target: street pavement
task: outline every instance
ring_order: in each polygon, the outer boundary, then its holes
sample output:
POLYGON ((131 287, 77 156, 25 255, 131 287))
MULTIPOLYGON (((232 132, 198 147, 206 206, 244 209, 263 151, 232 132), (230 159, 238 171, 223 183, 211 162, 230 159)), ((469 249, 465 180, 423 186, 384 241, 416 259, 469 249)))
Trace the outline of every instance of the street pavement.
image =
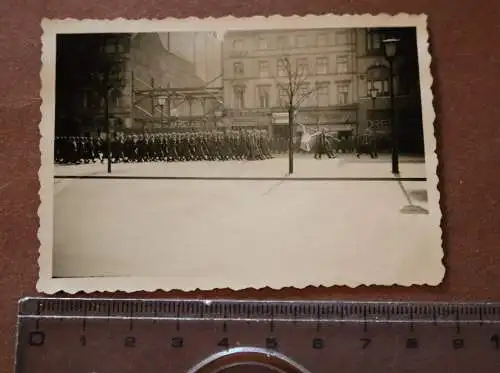
MULTIPOLYGON (((272 278, 275 286, 301 286, 339 283, 346 284, 375 283, 413 283, 429 277, 441 262, 441 235, 437 222, 426 214, 402 214, 400 209, 411 203, 427 208, 425 182, 372 181, 222 180, 182 180, 56 179, 54 193, 54 240, 53 275, 58 277, 117 276, 165 277, 167 288, 202 288, 225 287, 230 283, 234 288, 251 286, 262 287, 272 278), (431 267, 417 263, 435 263, 431 267)), ((113 175, 225 175, 276 176, 286 170, 286 160, 279 158, 265 161, 245 162, 207 162, 139 164, 115 164, 113 175)), ((344 159, 324 160, 297 157, 297 175, 363 176, 382 177, 390 176, 390 162, 348 161, 344 159)), ((56 166, 56 174, 105 174, 104 165, 56 166)), ((401 175, 407 177, 424 177, 423 163, 408 162, 401 164, 401 175)))
MULTIPOLYGON (((265 177, 269 178, 288 177, 288 158, 285 154, 268 160, 248 161, 239 161, 235 160, 223 161, 163 162, 133 163, 113 163, 111 175, 107 173, 107 162, 91 164, 71 165, 55 165, 55 175, 62 176, 110 176, 175 177, 239 177, 252 178, 265 177)), ((372 159, 364 155, 359 159, 352 155, 340 155, 336 158, 331 159, 324 157, 320 160, 313 159, 312 155, 299 154, 294 156, 294 169, 293 178, 392 178, 390 157, 384 155, 377 159, 372 159)), ((422 158, 410 157, 401 157, 400 164, 400 177, 407 178, 425 178, 425 165, 422 158)))

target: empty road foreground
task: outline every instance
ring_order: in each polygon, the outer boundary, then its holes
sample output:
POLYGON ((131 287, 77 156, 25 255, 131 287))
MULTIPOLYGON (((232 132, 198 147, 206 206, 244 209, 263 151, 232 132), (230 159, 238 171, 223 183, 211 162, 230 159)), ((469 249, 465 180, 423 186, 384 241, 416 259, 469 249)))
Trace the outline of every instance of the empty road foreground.
MULTIPOLYGON (((441 233, 434 219, 426 214, 401 214, 400 209, 409 203, 397 182, 308 181, 126 180, 77 180, 57 181, 55 193, 55 222, 53 268, 55 277, 126 276, 164 277, 167 288, 186 288, 241 287, 262 287, 270 284, 275 287, 346 283, 406 283, 425 280, 427 271, 432 274, 441 262, 441 233)), ((422 182, 403 183, 416 196, 422 195, 422 182)), ((423 197, 416 203, 426 207, 423 197)))

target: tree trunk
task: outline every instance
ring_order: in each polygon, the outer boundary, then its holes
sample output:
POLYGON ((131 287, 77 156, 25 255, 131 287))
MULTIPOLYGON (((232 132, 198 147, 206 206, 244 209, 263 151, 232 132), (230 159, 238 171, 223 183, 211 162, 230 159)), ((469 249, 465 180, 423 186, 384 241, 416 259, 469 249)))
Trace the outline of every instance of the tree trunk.
POLYGON ((294 122, 293 113, 293 109, 289 109, 288 134, 288 140, 289 162, 289 174, 292 175, 294 171, 294 162, 293 135, 293 120, 294 122))

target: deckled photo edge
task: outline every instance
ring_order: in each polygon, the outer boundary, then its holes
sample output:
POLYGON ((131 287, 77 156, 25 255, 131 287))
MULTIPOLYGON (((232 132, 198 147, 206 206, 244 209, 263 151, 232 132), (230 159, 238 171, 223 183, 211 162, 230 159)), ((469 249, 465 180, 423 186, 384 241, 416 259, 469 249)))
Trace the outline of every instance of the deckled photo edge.
POLYGON ((434 96, 433 91, 434 79, 431 68, 432 60, 429 29, 426 21, 419 31, 422 37, 417 39, 419 66, 421 81, 426 83, 421 85, 422 116, 424 128, 425 161, 427 178, 427 186, 430 211, 429 217, 432 221, 433 225, 440 228, 437 232, 436 243, 436 254, 440 256, 440 260, 436 269, 436 278, 434 283, 429 285, 437 286, 443 281, 446 274, 445 256, 444 247, 444 234, 442 224, 441 196, 439 186, 440 182, 438 173, 439 165, 439 160, 436 133, 436 110, 434 106, 434 96))
POLYGON ((424 135, 425 157, 425 161, 427 180, 427 188, 430 211, 429 218, 434 226, 440 227, 439 232, 439 236, 435 236, 436 244, 440 250, 439 254, 441 259, 439 268, 436 268, 436 282, 428 285, 439 285, 442 281, 446 273, 446 267, 444 261, 444 256, 443 227, 441 227, 442 217, 442 212, 440 204, 439 177, 438 173, 439 161, 436 136, 436 112, 434 106, 434 97, 432 89, 434 80, 431 69, 432 57, 430 51, 430 38, 427 21, 425 23, 418 26, 417 40, 419 67, 420 83, 422 110, 422 118, 424 135))
MULTIPOLYGON (((160 20, 156 19, 127 20, 122 18, 110 20, 76 19, 64 19, 60 20, 44 19, 42 23, 42 30, 41 107, 42 119, 40 123, 40 150, 42 159, 39 172, 41 205, 38 210, 40 225, 38 236, 40 242, 39 259, 39 276, 36 290, 49 294, 61 291, 69 293, 103 291, 132 291, 179 290, 189 291, 200 288, 187 286, 180 288, 168 287, 168 280, 163 278, 125 277, 52 278, 53 230, 53 196, 54 166, 52 160, 53 156, 55 92, 55 35, 61 33, 142 32, 217 30, 262 29, 293 29, 331 27, 334 20, 336 28, 355 27, 415 27, 417 31, 418 54, 424 130, 427 185, 429 196, 430 217, 439 227, 441 220, 437 172, 438 161, 434 128, 435 112, 433 106, 432 84, 433 80, 430 69, 431 59, 426 14, 399 13, 395 15, 385 14, 374 15, 370 14, 336 15, 331 14, 283 17, 278 15, 268 17, 258 16, 243 18, 229 17, 200 19, 195 17, 181 19, 169 18, 160 20)), ((445 269, 442 260, 433 279, 429 278, 421 283, 400 283, 394 284, 378 283, 366 284, 353 281, 349 283, 309 283, 293 288, 304 288, 310 286, 332 286, 336 285, 352 287, 376 285, 397 285, 401 286, 424 285, 438 285, 444 277, 445 269)), ((443 256, 442 239, 441 234, 439 238, 441 259, 443 256)), ((284 283, 283 286, 262 286, 274 289, 288 287, 284 283)), ((230 287, 236 290, 255 287, 230 287)), ((200 290, 210 290, 214 288, 209 286, 200 290)))
POLYGON ((53 219, 54 201, 53 195, 54 185, 53 142, 54 142, 55 82, 55 52, 56 46, 55 39, 56 33, 49 32, 42 27, 42 46, 40 75, 41 85, 41 90, 40 94, 41 100, 41 121, 39 126, 40 138, 39 148, 41 157, 40 168, 38 172, 40 187, 39 195, 40 199, 40 205, 38 211, 39 222, 38 237, 40 246, 38 259, 39 273, 38 281, 36 286, 38 290, 42 290, 49 285, 52 277, 53 270, 52 266, 53 260, 53 235, 54 223, 53 219))

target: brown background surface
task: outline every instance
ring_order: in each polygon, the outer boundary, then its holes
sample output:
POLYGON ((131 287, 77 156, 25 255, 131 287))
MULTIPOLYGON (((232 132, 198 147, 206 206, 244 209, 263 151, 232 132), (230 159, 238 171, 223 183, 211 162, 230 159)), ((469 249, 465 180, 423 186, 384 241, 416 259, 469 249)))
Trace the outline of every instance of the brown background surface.
POLYGON ((240 291, 220 290, 211 292, 136 294, 130 296, 184 297, 350 299, 473 300, 500 300, 500 215, 498 211, 500 207, 500 51, 497 44, 500 39, 500 2, 484 0, 410 0, 272 0, 172 0, 168 1, 138 0, 107 1, 103 0, 1 0, 0 5, 0 121, 0 336, 0 373, 12 370, 14 342, 16 303, 21 296, 35 295, 38 241, 36 237, 38 197, 39 138, 38 125, 40 118, 39 108, 41 35, 40 20, 44 18, 145 18, 226 16, 315 14, 328 13, 428 13, 433 63, 435 106, 437 115, 436 134, 438 138, 444 233, 447 273, 445 280, 439 287, 400 287, 320 288, 240 291))

